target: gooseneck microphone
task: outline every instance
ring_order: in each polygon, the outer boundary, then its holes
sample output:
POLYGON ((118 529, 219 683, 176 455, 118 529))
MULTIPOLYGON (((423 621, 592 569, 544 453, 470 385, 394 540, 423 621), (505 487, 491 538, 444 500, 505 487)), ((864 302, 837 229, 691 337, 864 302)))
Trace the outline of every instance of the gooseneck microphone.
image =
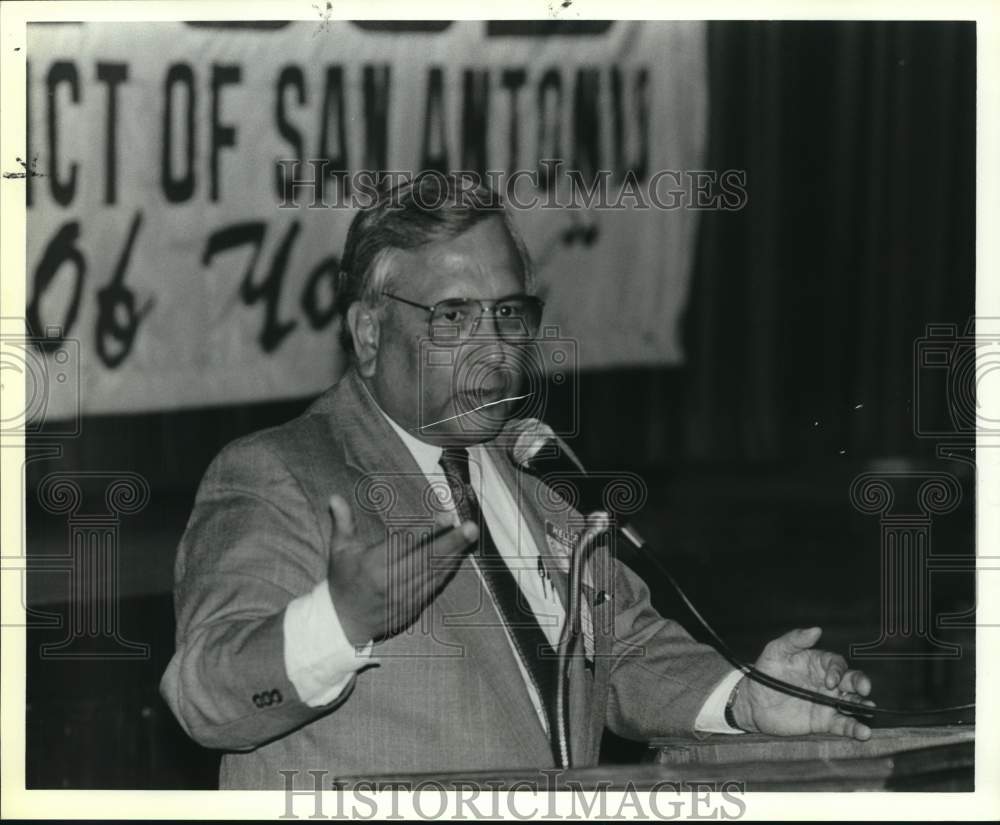
POLYGON ((637 549, 644 549, 647 543, 615 510, 613 501, 609 500, 607 478, 595 477, 586 472, 580 460, 571 449, 557 438, 551 427, 537 419, 520 419, 509 422, 504 433, 509 437, 508 452, 514 464, 565 497, 582 514, 604 512, 610 517, 612 527, 637 549))

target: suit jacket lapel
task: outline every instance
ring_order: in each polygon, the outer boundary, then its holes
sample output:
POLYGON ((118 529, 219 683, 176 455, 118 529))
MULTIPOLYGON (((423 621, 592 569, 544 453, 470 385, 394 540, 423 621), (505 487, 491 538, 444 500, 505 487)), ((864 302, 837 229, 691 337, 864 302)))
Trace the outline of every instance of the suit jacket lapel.
POLYGON ((517 736, 528 757, 527 765, 548 765, 553 761, 550 745, 542 727, 500 617, 471 558, 466 556, 452 580, 436 599, 435 606, 440 606, 442 624, 453 629, 455 640, 463 645, 465 655, 475 662, 485 683, 497 698, 497 705, 508 719, 511 731, 517 736))

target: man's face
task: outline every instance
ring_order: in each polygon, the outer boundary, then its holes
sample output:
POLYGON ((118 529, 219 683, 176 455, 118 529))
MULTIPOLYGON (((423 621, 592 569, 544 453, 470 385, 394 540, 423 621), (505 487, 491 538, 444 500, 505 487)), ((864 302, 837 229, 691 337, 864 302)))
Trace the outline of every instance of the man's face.
MULTIPOLYGON (((457 346, 443 346, 428 342, 428 311, 389 299, 380 324, 377 353, 368 383, 379 404, 396 422, 422 440, 445 445, 473 444, 494 437, 518 403, 501 400, 519 394, 523 383, 521 348, 498 337, 491 314, 484 315, 473 337, 457 346)), ((492 300, 524 292, 525 286, 519 257, 500 216, 488 218, 460 236, 395 254, 391 293, 428 307, 444 299, 469 298, 492 300)))

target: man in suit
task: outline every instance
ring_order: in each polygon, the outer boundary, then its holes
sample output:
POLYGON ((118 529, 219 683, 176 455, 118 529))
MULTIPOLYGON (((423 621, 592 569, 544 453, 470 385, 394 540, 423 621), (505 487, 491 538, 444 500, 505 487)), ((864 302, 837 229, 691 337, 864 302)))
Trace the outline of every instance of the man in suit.
MULTIPOLYGON (((312 787, 307 771, 327 771, 327 776, 595 764, 604 728, 630 738, 752 730, 784 734, 832 732, 865 740, 871 731, 856 719, 748 681, 711 648, 694 642, 680 626, 653 611, 645 584, 601 542, 591 545, 583 581, 582 630, 569 655, 565 712, 559 706, 557 649, 566 617, 569 557, 590 520, 510 460, 505 427, 522 394, 524 354, 539 328, 542 303, 532 296, 531 263, 514 225, 493 194, 441 176, 422 176, 389 192, 354 219, 347 238, 338 293, 343 339, 353 360, 345 376, 293 422, 239 440, 225 448, 207 470, 177 556, 176 571, 177 650, 162 680, 162 693, 189 735, 205 746, 224 749, 220 781, 223 787, 286 788, 285 771, 297 772, 296 786, 312 787)), ((813 649, 820 630, 794 630, 767 645, 756 667, 806 688, 859 701, 871 691, 870 680, 838 656, 813 649)))

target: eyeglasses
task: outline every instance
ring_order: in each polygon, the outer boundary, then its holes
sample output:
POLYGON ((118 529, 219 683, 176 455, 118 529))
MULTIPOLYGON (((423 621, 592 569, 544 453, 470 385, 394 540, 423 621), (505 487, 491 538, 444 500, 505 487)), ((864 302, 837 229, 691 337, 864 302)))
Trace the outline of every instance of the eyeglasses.
POLYGON ((535 337, 539 330, 544 303, 538 297, 521 294, 508 296, 493 300, 469 299, 446 299, 431 305, 422 304, 401 297, 384 290, 383 295, 410 306, 429 312, 429 336, 435 344, 457 344, 473 336, 478 329, 481 320, 488 312, 493 318, 498 337, 508 341, 526 341, 535 337))

